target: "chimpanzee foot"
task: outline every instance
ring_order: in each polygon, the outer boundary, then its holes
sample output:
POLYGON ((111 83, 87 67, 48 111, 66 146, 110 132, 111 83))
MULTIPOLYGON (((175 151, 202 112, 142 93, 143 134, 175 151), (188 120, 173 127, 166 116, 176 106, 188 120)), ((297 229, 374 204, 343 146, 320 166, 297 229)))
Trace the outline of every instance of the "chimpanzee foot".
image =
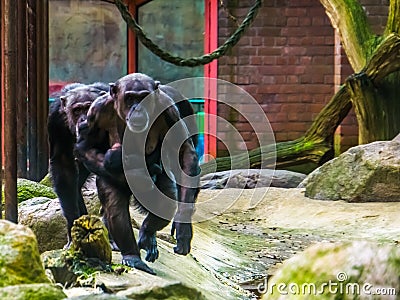
POLYGON ((143 249, 147 251, 146 255, 145 260, 150 262, 154 262, 159 256, 159 251, 158 253, 157 245, 156 234, 150 234, 146 232, 140 232, 139 235, 139 239, 138 243, 139 249, 143 249))
POLYGON ((174 222, 173 223, 171 231, 171 234, 173 237, 176 230, 176 235, 177 245, 173 248, 175 253, 181 255, 185 255, 185 256, 190 252, 191 246, 191 240, 193 235, 192 224, 188 223, 184 223, 174 222))
POLYGON ((122 258, 122 264, 127 266, 132 267, 137 269, 148 273, 154 275, 156 275, 156 273, 142 261, 140 257, 135 255, 124 255, 122 258))
POLYGON ((63 250, 67 250, 71 247, 72 241, 70 240, 64 245, 63 250))
POLYGON ((115 241, 111 239, 110 240, 110 244, 112 251, 120 251, 120 250, 115 241))

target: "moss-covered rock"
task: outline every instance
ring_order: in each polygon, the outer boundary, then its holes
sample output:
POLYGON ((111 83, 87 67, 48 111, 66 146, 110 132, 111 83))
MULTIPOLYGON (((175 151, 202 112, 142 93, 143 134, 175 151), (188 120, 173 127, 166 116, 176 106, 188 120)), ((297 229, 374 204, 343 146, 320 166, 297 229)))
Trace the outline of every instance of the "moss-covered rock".
POLYGON ((57 198, 57 196, 54 192, 52 188, 37 182, 28 180, 26 179, 19 178, 17 181, 17 185, 18 201, 19 203, 26 200, 36 197, 46 197, 52 199, 57 198))
MULTIPOLYGON (((350 243, 323 243, 315 245, 287 260, 269 282, 260 288, 265 294, 262 299, 362 299, 384 292, 384 295, 390 295, 400 290, 400 248, 392 245, 384 245, 375 243, 358 241, 350 243)), ((370 299, 382 299, 379 297, 370 299)))
POLYGON ((307 176, 300 186, 306 188, 306 196, 314 199, 323 200, 344 200, 349 202, 396 201, 400 201, 400 143, 395 141, 379 141, 373 143, 357 146, 350 149, 336 158, 326 163, 307 176))
POLYGON ((132 299, 141 300, 151 299, 180 300, 204 300, 206 299, 200 292, 193 288, 188 287, 181 283, 177 282, 169 282, 165 281, 159 285, 155 284, 145 287, 142 286, 132 287, 123 292, 119 292, 118 295, 122 295, 132 299))
POLYGON ((42 252, 49 250, 58 249, 62 248, 67 242, 67 231, 65 218, 63 217, 58 199, 51 199, 43 197, 38 198, 33 198, 25 201, 20 204, 18 210, 19 216, 18 218, 20 223, 30 227, 36 235, 39 247, 39 251, 42 252))
POLYGON ((45 176, 39 183, 43 185, 47 186, 51 188, 53 187, 51 174, 49 173, 48 172, 45 176))
POLYGON ((127 300, 129 299, 123 296, 119 296, 111 294, 94 294, 92 295, 86 295, 70 297, 67 299, 72 300, 127 300))
MULTIPOLYGON (((19 215, 18 218, 20 223, 30 227, 37 237, 40 252, 62 248, 67 242, 67 232, 66 221, 62 213, 58 199, 52 199, 41 197, 37 198, 33 198, 20 203, 18 211, 19 215)), ((92 214, 99 214, 100 204, 96 194, 87 192, 84 196, 85 203, 89 213, 92 214)))
POLYGON ((25 300, 55 300, 62 299, 66 298, 66 296, 60 287, 50 284, 24 284, 18 285, 8 286, 0 289, 0 299, 25 300))
POLYGON ((8 221, 0 220, 0 287, 11 285, 34 283, 48 283, 49 281, 46 276, 40 257, 36 238, 32 230, 27 227, 21 225, 17 225, 8 221))

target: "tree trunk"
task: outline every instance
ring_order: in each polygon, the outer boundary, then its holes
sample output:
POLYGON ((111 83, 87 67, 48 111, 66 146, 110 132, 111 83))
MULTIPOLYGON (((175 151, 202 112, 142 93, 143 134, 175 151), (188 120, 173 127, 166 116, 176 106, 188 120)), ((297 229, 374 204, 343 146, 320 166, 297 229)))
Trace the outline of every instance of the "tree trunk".
POLYGON ((400 101, 397 101, 400 90, 400 77, 399 73, 386 76, 394 71, 387 70, 382 72, 383 69, 399 70, 400 58, 398 33, 400 35, 400 0, 389 0, 389 13, 384 34, 379 36, 373 34, 367 21, 367 16, 358 0, 333 0, 320 0, 332 24, 339 32, 344 49, 353 68, 359 74, 348 79, 348 84, 359 127, 359 143, 363 144, 375 141, 391 139, 400 132, 400 101), (365 64, 372 59, 376 61, 369 64, 375 67, 375 71, 365 77, 365 64), (382 78, 376 78, 377 82, 373 82, 375 75, 382 78))
POLYGON ((85 215, 74 221, 74 223, 71 231, 72 239, 72 244, 71 248, 73 252, 77 252, 81 253, 84 257, 89 258, 96 258, 106 263, 111 263, 112 253, 111 247, 109 241, 108 232, 101 220, 96 216, 85 215))

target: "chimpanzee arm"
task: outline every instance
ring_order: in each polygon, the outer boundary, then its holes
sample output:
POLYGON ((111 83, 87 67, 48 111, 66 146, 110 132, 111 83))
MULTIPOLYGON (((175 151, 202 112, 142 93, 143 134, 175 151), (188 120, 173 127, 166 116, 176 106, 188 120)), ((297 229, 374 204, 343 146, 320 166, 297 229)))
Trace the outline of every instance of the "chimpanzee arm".
POLYGON ((79 135, 74 151, 75 151, 75 155, 85 166, 90 171, 97 175, 113 179, 121 182, 125 182, 122 164, 122 148, 120 144, 113 145, 109 150, 108 147, 108 134, 104 130, 96 128, 91 128, 85 123, 81 123, 78 129, 79 135))
POLYGON ((165 109, 164 115, 168 126, 172 131, 164 141, 171 163, 176 177, 179 190, 178 195, 178 209, 175 215, 171 232, 172 236, 176 230, 177 245, 174 249, 175 253, 185 255, 190 252, 190 244, 192 237, 192 226, 191 222, 195 204, 199 188, 199 174, 198 157, 196 151, 185 123, 180 117, 179 111, 173 103, 171 98, 167 97, 161 91, 159 98, 160 103, 165 109))
POLYGON ((181 170, 176 178, 179 182, 178 187, 178 209, 175 215, 171 233, 173 236, 175 229, 176 231, 177 246, 173 248, 175 253, 183 255, 187 255, 190 251, 190 244, 192 237, 192 223, 191 225, 192 218, 195 208, 195 203, 199 190, 199 181, 198 177, 199 173, 198 160, 197 154, 194 148, 192 141, 189 139, 184 142, 179 151, 179 163, 181 170))

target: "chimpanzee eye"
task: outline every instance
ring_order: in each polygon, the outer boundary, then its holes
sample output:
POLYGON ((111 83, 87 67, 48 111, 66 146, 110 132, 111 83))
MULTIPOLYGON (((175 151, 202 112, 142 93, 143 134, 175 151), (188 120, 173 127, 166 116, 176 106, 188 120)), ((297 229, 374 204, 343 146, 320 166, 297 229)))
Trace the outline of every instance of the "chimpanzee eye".
POLYGON ((124 98, 126 106, 130 107, 137 101, 135 101, 136 99, 132 97, 125 97, 125 100, 124 98))

